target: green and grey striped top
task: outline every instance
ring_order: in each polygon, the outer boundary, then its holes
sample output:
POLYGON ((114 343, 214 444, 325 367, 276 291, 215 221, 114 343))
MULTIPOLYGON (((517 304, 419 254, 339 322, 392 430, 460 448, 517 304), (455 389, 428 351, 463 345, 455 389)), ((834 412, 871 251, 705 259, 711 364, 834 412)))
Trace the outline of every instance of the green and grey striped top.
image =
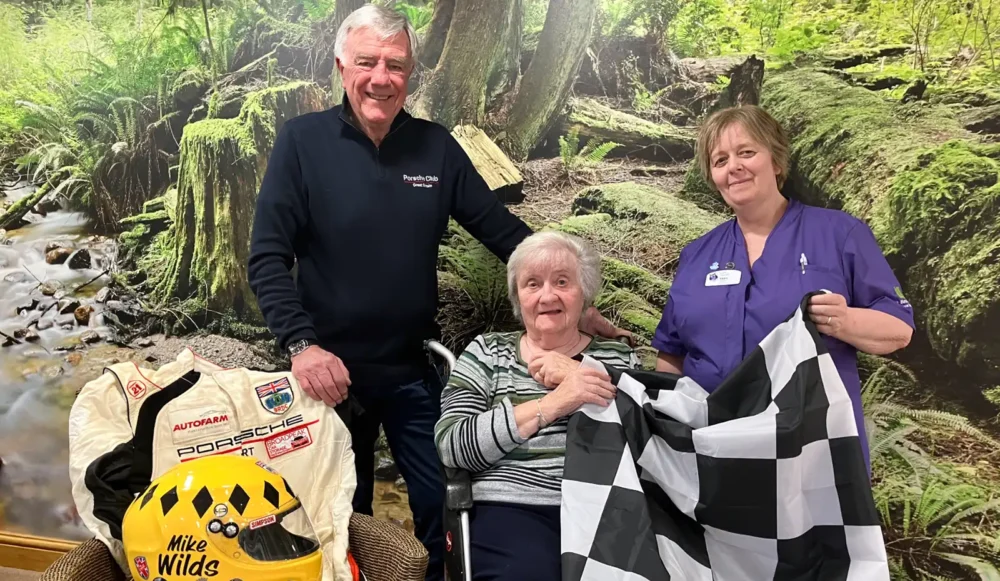
MULTIPOLYGON (((538 505, 560 505, 568 416, 557 420, 526 440, 520 436, 514 419, 513 406, 545 396, 550 391, 532 378, 520 353, 522 332, 483 334, 476 337, 459 357, 442 394, 442 415, 435 428, 435 440, 441 459, 446 466, 470 471, 473 485, 473 500, 538 505)), ((634 351, 622 342, 594 338, 582 352, 608 366, 637 368, 639 364, 634 351)))

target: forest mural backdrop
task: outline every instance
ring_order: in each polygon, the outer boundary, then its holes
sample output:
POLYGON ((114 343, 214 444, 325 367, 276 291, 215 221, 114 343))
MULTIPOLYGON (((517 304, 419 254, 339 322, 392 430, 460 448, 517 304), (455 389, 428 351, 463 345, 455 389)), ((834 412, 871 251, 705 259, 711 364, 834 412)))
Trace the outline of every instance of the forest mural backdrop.
MULTIPOLYGON (((645 362, 681 247, 729 217, 724 207, 691 170, 696 124, 715 108, 738 103, 761 103, 786 126, 793 141, 793 169, 785 193, 818 205, 842 208, 870 224, 917 313, 918 331, 909 347, 890 359, 864 356, 862 364, 876 498, 896 579, 996 579, 1000 560, 1000 333, 1000 0, 440 0, 386 3, 409 16, 423 42, 407 105, 411 112, 452 127, 510 208, 536 228, 561 228, 592 240, 605 255, 605 286, 597 306, 637 335, 645 362)), ((341 99, 332 46, 339 22, 362 2, 355 0, 6 0, 0 2, 0 455, 0 529, 70 539, 86 538, 73 510, 66 472, 66 416, 77 391, 108 363, 129 360, 156 367, 186 344, 223 364, 272 369, 287 364, 272 346, 244 278, 254 199, 277 128, 291 116, 332 106, 341 99)), ((441 322, 447 344, 458 351, 479 331, 512 327, 501 264, 459 227, 452 227, 440 252, 441 322)), ((379 515, 409 527, 404 485, 384 450, 379 456, 379 515)))

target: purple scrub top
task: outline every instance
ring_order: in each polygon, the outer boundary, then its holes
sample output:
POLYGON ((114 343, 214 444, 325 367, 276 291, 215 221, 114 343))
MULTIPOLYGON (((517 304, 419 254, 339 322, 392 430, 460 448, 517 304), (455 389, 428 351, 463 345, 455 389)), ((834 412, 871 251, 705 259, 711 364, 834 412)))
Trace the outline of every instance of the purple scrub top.
MULTIPOLYGON (((651 344, 660 351, 683 357, 683 372, 708 391, 713 391, 761 340, 798 307, 805 293, 825 289, 844 296, 849 307, 872 308, 889 314, 914 327, 913 312, 868 225, 842 211, 814 207, 790 200, 785 212, 766 241, 765 248, 751 270, 743 234, 735 219, 725 222, 683 249, 661 320, 651 344), (740 278, 738 284, 707 286, 709 274, 738 269, 740 278)), ((860 399, 860 380, 854 346, 822 334, 851 399, 865 457, 870 470, 869 452, 860 399)))

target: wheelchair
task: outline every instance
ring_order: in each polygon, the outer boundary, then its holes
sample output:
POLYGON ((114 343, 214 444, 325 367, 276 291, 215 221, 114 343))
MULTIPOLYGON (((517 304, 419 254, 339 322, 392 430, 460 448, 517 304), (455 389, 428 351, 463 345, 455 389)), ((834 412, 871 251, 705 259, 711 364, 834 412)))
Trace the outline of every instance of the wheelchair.
MULTIPOLYGON (((470 512, 473 507, 473 499, 470 473, 466 470, 449 468, 442 465, 446 484, 444 524, 445 542, 445 566, 447 579, 451 581, 472 581, 472 575, 470 549, 470 512)), ((424 344, 432 360, 435 354, 444 361, 447 373, 443 374, 442 381, 446 383, 449 375, 455 366, 456 356, 442 344, 434 340, 427 340, 424 344)), ((635 348, 636 344, 634 338, 629 336, 620 336, 615 339, 635 348)))
MULTIPOLYGON (((442 466, 446 484, 444 524, 445 546, 445 566, 447 578, 451 581, 472 581, 470 549, 470 514, 473 504, 471 478, 468 471, 450 468, 442 466)), ((427 340, 425 346, 433 360, 434 354, 444 361, 445 371, 441 380, 446 383, 451 372, 455 368, 456 356, 442 344, 434 340, 427 340)))

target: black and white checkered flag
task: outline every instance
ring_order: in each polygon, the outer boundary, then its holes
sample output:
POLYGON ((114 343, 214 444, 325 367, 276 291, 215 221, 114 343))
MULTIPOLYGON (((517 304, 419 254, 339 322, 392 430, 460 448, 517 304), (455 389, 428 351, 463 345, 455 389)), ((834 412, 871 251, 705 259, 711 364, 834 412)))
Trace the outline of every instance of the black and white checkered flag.
MULTIPOLYGON (((817 330, 806 314, 808 294, 793 315, 773 330, 711 396, 689 378, 660 373, 607 369, 619 389, 615 400, 606 408, 587 403, 569 421, 561 506, 562 581, 650 580, 719 581, 889 580, 885 548, 849 396, 817 330)), ((583 363, 601 368, 601 364, 587 357, 583 363)))

